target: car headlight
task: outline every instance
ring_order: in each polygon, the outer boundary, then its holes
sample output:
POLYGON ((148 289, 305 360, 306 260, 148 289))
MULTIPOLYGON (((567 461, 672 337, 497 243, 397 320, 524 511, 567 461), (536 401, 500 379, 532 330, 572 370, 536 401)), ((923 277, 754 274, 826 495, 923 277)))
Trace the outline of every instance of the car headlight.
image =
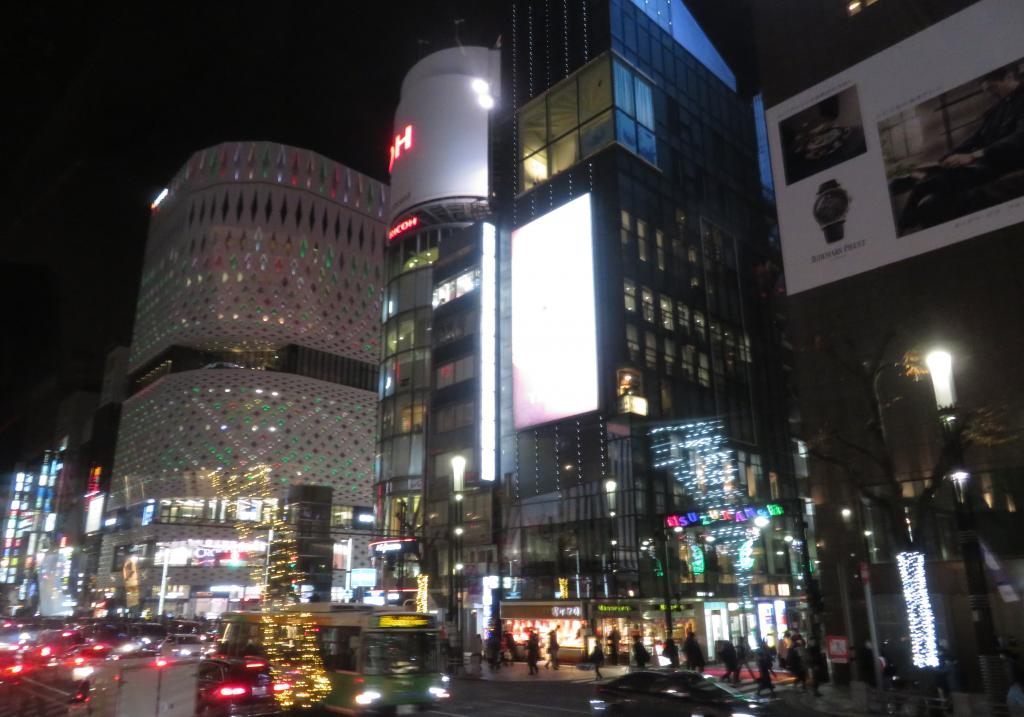
POLYGON ((446 684, 450 682, 450 676, 446 675, 442 675, 441 678, 442 683, 446 684))
POLYGON ((759 716, 746 712, 734 712, 730 717, 757 717, 759 716))
POLYGON ((601 712, 607 710, 607 704, 604 700, 598 699, 590 699, 589 701, 590 707, 592 712, 601 712))
POLYGON ((434 697, 440 699, 444 698, 448 698, 450 695, 447 690, 442 687, 432 686, 428 688, 428 692, 434 697))
POLYGON ((179 654, 183 656, 187 656, 191 655, 191 650, 189 649, 179 649, 179 654))
POLYGON ((72 678, 76 681, 80 681, 86 679, 94 673, 94 668, 91 666, 83 666, 79 667, 72 668, 72 678))
POLYGON ((366 691, 356 695, 355 698, 356 703, 362 705, 368 705, 381 698, 381 693, 374 691, 366 691))

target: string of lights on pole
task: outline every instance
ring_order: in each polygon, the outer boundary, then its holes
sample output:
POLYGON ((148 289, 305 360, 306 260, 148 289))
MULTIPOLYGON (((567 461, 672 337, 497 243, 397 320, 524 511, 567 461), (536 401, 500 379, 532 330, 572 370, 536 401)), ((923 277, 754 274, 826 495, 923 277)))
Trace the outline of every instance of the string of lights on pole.
POLYGON ((911 652, 914 665, 919 668, 937 667, 939 663, 934 614, 927 588, 924 553, 919 552, 902 552, 895 555, 905 599, 909 627, 911 652))

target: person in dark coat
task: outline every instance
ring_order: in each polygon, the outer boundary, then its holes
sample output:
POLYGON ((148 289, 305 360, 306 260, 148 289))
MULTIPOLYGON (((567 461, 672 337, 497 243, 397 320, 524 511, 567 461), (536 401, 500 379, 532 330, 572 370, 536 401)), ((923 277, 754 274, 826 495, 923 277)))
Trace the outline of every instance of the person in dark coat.
POLYGON ((806 644, 801 636, 798 634, 793 637, 793 643, 789 652, 787 662, 788 670, 795 678, 794 689, 798 684, 805 692, 807 688, 807 665, 805 660, 806 648, 806 644))
POLYGON ((560 646, 558 642, 556 629, 552 629, 548 634, 548 655, 549 659, 545 665, 546 669, 550 667, 555 670, 559 669, 558 655, 560 646))
POLYGON ((593 664, 595 673, 595 680, 603 679, 600 669, 604 662, 605 658, 603 649, 600 638, 595 641, 594 647, 590 655, 590 662, 593 664))
POLYGON ((772 653, 763 639, 756 655, 759 673, 758 675, 756 695, 760 696, 763 690, 767 689, 774 696, 774 688, 772 680, 772 653))
POLYGON ((669 665, 674 668, 679 668, 679 650, 673 639, 671 637, 667 639, 661 654, 669 660, 669 665))
POLYGON ((722 641, 719 656, 726 668, 724 679, 736 683, 740 683, 740 672, 738 656, 734 645, 729 641, 722 641))
POLYGON ((632 650, 634 661, 636 665, 639 669, 644 669, 648 663, 650 658, 650 654, 644 645, 639 635, 635 635, 632 650))
POLYGON ((611 664, 618 665, 619 652, 619 648, 621 640, 621 634, 617 628, 613 628, 610 633, 609 638, 609 651, 611 664))
POLYGON ((705 666, 705 661, 701 647, 692 630, 688 630, 683 647, 683 652, 685 659, 687 668, 702 673, 705 666))
POLYGON ((527 642, 526 649, 527 661, 530 675, 539 674, 538 664, 540 657, 540 645, 539 638, 536 632, 531 631, 527 642))

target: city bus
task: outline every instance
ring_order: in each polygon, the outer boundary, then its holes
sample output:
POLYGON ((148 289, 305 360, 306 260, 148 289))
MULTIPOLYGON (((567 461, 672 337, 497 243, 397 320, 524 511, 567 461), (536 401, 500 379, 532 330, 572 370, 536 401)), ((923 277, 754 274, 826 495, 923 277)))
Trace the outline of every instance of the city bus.
MULTIPOLYGON (((449 677, 442 674, 438 626, 434 615, 368 606, 307 603, 293 606, 282 612, 270 615, 278 631, 285 635, 304 629, 312 622, 317 632, 319 651, 331 688, 321 707, 337 714, 356 714, 385 711, 402 714, 428 708, 449 697, 449 677), (298 613, 309 615, 299 623, 298 613)), ((236 612, 223 614, 220 653, 228 657, 266 657, 266 651, 261 644, 266 628, 261 629, 264 612, 236 612)))

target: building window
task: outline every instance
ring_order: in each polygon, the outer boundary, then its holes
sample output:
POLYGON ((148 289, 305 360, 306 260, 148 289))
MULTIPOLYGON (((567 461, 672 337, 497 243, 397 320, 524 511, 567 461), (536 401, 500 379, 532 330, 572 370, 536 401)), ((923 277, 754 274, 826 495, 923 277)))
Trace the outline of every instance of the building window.
POLYGON ((698 375, 698 383, 704 387, 711 387, 710 370, 710 364, 708 354, 702 352, 699 354, 698 375))
POLYGON ((699 340, 706 341, 707 336, 706 333, 706 325, 703 313, 695 311, 693 314, 693 320, 694 330, 699 340))
POLYGON ((660 230, 656 230, 655 233, 656 259, 656 264, 659 271, 665 271, 666 267, 666 257, 664 245, 664 233, 660 230))
POLYGON ((648 330, 645 334, 645 363, 648 368, 657 369, 657 364, 658 344, 656 335, 648 330))
POLYGON ((688 306, 683 301, 676 301, 676 311, 679 330, 683 336, 689 336, 691 332, 690 319, 690 314, 688 306))
POLYGON ((434 288, 432 302, 434 308, 467 294, 480 286, 480 271, 477 267, 466 271, 455 277, 440 283, 434 288))
POLYGON ((694 346, 690 345, 684 345, 682 351, 682 365, 683 371, 690 382, 695 381, 696 377, 696 351, 694 346))
POLYGON ((673 302, 671 298, 660 294, 659 299, 662 327, 671 332, 674 328, 673 302))
POLYGON ((636 286, 633 281, 626 279, 624 282, 624 303, 626 311, 635 312, 637 308, 636 286))
POLYGON ((657 164, 657 154, 654 127, 653 96, 651 86, 617 57, 614 61, 614 75, 616 114, 616 140, 621 144, 652 164, 657 164))
POLYGON ((769 481, 770 495, 771 499, 778 499, 780 495, 778 475, 775 471, 769 471, 769 481))
POLYGON ((640 360, 640 355, 639 332, 637 326, 630 324, 626 324, 626 342, 629 361, 639 366, 640 360))
POLYGON ((645 262, 649 261, 649 252, 647 226, 646 222, 638 219, 636 227, 638 246, 638 253, 640 261, 645 262))
POLYGON ((673 375, 676 358, 676 345, 674 340, 666 337, 664 340, 664 351, 665 373, 670 376, 673 375))
POLYGON ((447 405, 437 410, 436 415, 435 430, 438 434, 474 425, 475 421, 475 404, 472 400, 465 402, 447 405))
POLYGON ((468 356, 439 366, 435 371, 435 382, 436 388, 441 389, 466 380, 473 378, 475 374, 475 356, 468 356))
POLYGON ((519 191, 524 192, 571 167, 581 160, 593 154, 613 141, 611 72, 609 59, 606 55, 595 60, 575 74, 552 87, 550 91, 532 101, 520 110, 518 120, 521 164, 519 191))
POLYGON ((644 320, 650 323, 654 323, 655 319, 654 296, 652 291, 646 287, 642 287, 641 296, 642 294, 643 315, 644 320))

